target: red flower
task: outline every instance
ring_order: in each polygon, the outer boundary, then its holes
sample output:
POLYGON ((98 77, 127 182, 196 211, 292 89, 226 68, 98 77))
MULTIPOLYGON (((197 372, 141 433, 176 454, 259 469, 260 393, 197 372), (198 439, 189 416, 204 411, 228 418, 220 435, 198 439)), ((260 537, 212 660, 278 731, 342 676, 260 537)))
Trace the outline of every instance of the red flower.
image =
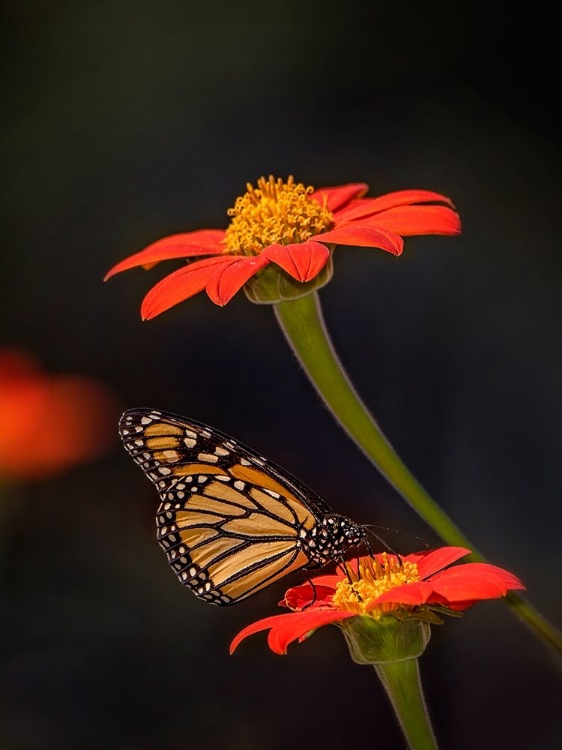
POLYGON ((114 397, 104 385, 90 378, 76 375, 50 375, 43 373, 28 355, 12 350, 0 350, 0 477, 18 480, 29 479, 41 479, 61 472, 74 465, 98 458, 115 440, 115 424, 120 410, 114 397))
POLYGON ((461 611, 481 600, 499 598, 506 595, 508 590, 525 588, 513 574, 503 569, 485 563, 470 563, 449 567, 471 551, 463 548, 445 547, 431 551, 411 554, 401 558, 387 553, 360 558, 356 567, 354 560, 346 564, 348 574, 325 575, 313 579, 316 595, 309 583, 288 590, 281 604, 294 611, 262 619, 243 629, 233 640, 230 649, 231 654, 247 636, 263 630, 269 630, 268 645, 276 654, 285 654, 290 643, 296 640, 303 641, 318 627, 365 615, 378 619, 390 613, 400 620, 410 617, 421 619, 434 607, 441 611, 461 611))
POLYGON ((330 257, 330 248, 336 245, 375 247, 397 255, 402 253, 404 236, 431 234, 454 235, 460 233, 460 220, 449 199, 438 193, 421 190, 404 190, 373 198, 364 198, 369 186, 363 183, 316 190, 290 178, 285 183, 270 176, 268 180, 260 178, 256 189, 249 183, 246 192, 228 212, 232 219, 226 230, 200 230, 169 236, 157 241, 113 267, 105 278, 137 266, 147 269, 162 261, 178 258, 187 259, 188 265, 170 274, 152 288, 142 303, 141 312, 143 320, 152 318, 204 289, 215 304, 223 306, 256 274, 270 264, 275 264, 296 281, 302 283, 311 281, 321 272, 330 257))

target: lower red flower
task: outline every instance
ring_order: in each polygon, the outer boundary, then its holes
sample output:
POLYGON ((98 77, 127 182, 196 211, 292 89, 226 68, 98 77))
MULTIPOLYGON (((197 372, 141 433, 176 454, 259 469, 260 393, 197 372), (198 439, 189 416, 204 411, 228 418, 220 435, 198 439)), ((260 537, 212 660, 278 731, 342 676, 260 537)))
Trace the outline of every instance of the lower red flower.
POLYGON ((401 621, 412 617, 430 622, 440 622, 434 610, 441 613, 461 611, 482 600, 500 598, 510 590, 525 588, 519 579, 508 571, 489 564, 473 563, 451 566, 471 551, 464 548, 445 547, 435 550, 411 554, 404 557, 383 553, 372 557, 364 557, 346 564, 347 574, 323 575, 312 580, 313 586, 309 583, 288 590, 282 603, 293 612, 269 617, 247 626, 234 639, 230 648, 231 654, 246 637, 263 630, 269 630, 268 645, 276 654, 285 654, 291 641, 307 639, 316 629, 324 625, 341 623, 351 618, 368 617, 377 620, 390 615, 401 621))
POLYGON ((40 479, 56 474, 73 466, 97 458, 115 441, 115 424, 120 411, 115 398, 106 386, 91 378, 75 375, 50 375, 42 372, 32 358, 18 351, 0 349, 0 477, 18 480, 27 479, 40 479))

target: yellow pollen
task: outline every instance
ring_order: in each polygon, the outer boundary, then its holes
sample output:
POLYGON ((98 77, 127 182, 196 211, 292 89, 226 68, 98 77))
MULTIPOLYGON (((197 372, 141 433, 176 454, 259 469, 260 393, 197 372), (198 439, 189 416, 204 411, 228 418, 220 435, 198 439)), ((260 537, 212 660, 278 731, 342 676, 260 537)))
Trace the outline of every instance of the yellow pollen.
POLYGON ((232 217, 224 240, 227 253, 250 255, 257 255, 266 247, 275 243, 284 245, 305 242, 313 236, 325 231, 330 227, 333 218, 324 201, 322 204, 309 197, 315 188, 299 183, 295 183, 293 177, 289 176, 286 182, 271 176, 258 178, 257 187, 247 184, 247 193, 237 198, 234 206, 228 210, 228 215, 232 217))
POLYGON ((340 610, 356 612, 360 614, 369 614, 377 619, 390 609, 394 609, 397 605, 390 603, 382 603, 379 608, 367 612, 367 607, 379 596, 390 589, 420 580, 417 563, 407 562, 402 562, 394 557, 390 558, 384 553, 377 559, 366 557, 360 558, 358 571, 353 569, 353 562, 347 565, 349 577, 338 583, 333 600, 333 605, 340 610))

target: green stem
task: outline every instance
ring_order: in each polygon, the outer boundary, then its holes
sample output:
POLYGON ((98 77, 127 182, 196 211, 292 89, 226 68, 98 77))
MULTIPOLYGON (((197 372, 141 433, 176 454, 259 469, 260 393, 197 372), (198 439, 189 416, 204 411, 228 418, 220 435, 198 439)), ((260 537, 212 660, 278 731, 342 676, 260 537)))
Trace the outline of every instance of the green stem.
POLYGON ((413 750, 437 750, 437 743, 432 728, 423 695, 417 658, 375 665, 375 669, 384 686, 395 712, 409 746, 413 750))
MULTIPOLYGON (((448 545, 466 547, 472 550, 470 561, 486 562, 486 560, 419 483, 401 460, 352 386, 334 350, 324 323, 317 292, 297 299, 276 303, 275 308, 277 319, 291 347, 312 383, 334 417, 377 468, 416 511, 439 535, 448 545)), ((562 655, 562 636, 528 603, 519 595, 511 592, 505 600, 522 621, 540 638, 562 655)))

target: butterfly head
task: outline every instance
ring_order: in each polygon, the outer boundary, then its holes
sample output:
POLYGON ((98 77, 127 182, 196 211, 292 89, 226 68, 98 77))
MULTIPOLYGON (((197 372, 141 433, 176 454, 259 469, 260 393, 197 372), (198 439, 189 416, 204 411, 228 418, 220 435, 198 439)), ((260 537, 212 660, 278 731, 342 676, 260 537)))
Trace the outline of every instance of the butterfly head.
POLYGON ((366 531, 362 526, 343 516, 333 513, 328 513, 324 517, 310 533, 310 537, 305 540, 306 551, 312 561, 319 565, 325 565, 328 561, 339 561, 350 547, 356 547, 366 542, 366 531))
POLYGON ((327 518, 330 525, 330 519, 333 519, 333 524, 337 532, 339 537, 347 547, 354 546, 358 546, 366 540, 366 531, 362 526, 347 518, 336 514, 330 514, 327 518))

